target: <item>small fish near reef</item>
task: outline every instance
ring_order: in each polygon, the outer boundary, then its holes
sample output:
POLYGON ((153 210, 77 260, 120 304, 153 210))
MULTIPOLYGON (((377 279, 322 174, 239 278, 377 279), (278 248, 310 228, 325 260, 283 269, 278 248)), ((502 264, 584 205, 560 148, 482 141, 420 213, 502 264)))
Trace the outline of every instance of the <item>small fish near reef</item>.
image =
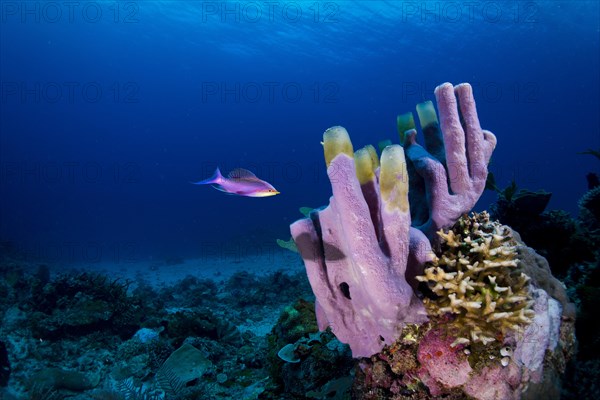
POLYGON ((197 182, 190 182, 199 185, 210 185, 214 188, 225 193, 234 195, 250 197, 266 197, 276 195, 280 193, 269 183, 258 178, 255 174, 248 170, 241 168, 234 169, 225 178, 221 173, 218 167, 210 178, 197 182))

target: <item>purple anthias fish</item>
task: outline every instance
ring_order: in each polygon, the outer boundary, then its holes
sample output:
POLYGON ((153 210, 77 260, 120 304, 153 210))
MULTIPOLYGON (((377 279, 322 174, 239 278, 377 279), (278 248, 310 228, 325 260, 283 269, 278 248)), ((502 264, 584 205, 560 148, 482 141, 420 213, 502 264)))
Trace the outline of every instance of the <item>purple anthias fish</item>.
POLYGON ((240 168, 235 169, 230 172, 227 177, 223 176, 218 167, 211 178, 200 181, 191 183, 200 185, 209 184, 216 189, 220 191, 235 195, 251 197, 266 197, 276 195, 280 193, 270 184, 260 179, 250 171, 240 168))

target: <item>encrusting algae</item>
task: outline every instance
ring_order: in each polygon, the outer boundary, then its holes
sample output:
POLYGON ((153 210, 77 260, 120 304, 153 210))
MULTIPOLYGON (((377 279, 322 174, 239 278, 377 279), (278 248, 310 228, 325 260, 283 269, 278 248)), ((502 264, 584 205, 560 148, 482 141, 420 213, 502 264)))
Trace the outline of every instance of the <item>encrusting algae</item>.
POLYGON ((480 343, 484 345, 497 340, 501 343, 508 333, 518 332, 531 323, 534 316, 533 306, 534 302, 530 292, 529 277, 521 271, 517 254, 517 245, 508 228, 495 221, 491 223, 488 212, 463 215, 448 232, 438 231, 441 241, 441 251, 438 257, 425 268, 424 275, 417 276, 417 280, 427 283, 433 295, 424 299, 428 314, 439 316, 450 314, 454 317, 450 323, 452 334, 458 338, 451 345, 480 343))

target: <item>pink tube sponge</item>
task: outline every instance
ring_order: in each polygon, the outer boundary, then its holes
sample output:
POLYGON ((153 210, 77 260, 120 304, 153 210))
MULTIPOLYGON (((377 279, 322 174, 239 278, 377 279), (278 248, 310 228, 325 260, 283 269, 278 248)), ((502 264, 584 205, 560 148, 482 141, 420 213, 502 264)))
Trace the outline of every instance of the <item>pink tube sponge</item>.
MULTIPOLYGON (((426 206, 427 210, 420 213, 422 220, 415 221, 418 229, 424 232, 430 240, 436 240, 436 231, 451 227, 460 216, 471 211, 484 190, 488 172, 487 167, 492 153, 496 145, 496 138, 492 133, 481 128, 471 85, 465 83, 454 86, 449 83, 444 83, 435 89, 440 120, 439 124, 431 102, 420 104, 417 108, 425 139, 425 148, 416 143, 416 129, 409 129, 414 123, 399 122, 399 129, 410 164, 409 168, 414 169, 424 184, 424 198, 416 198, 420 191, 419 182, 411 180, 411 201, 415 211, 426 206)), ((398 121, 405 121, 410 118, 400 116, 398 121)))
POLYGON ((425 148, 416 143, 413 114, 397 119, 403 148, 395 144, 385 148, 379 161, 373 148, 369 146, 355 153, 346 129, 338 126, 328 129, 324 134, 323 142, 328 175, 333 193, 328 208, 313 211, 310 216, 291 225, 292 236, 304 261, 308 277, 316 297, 316 313, 320 330, 330 327, 339 340, 349 344, 355 357, 366 357, 377 353, 396 340, 404 326, 428 321, 422 301, 414 293, 414 277, 421 274, 424 263, 433 259, 430 242, 436 239, 435 231, 453 226, 461 215, 470 211, 484 190, 487 173, 487 164, 496 143, 495 136, 480 127, 470 84, 462 84, 455 87, 446 82, 435 89, 441 121, 439 125, 432 103, 422 103, 417 109, 425 137, 425 148), (411 228, 411 210, 416 214, 415 228, 411 228))
MULTIPOLYGON (((410 212, 408 204, 408 183, 405 167, 404 151, 399 145, 389 146, 382 153, 378 184, 375 184, 376 174, 371 175, 374 181, 359 183, 350 140, 345 129, 341 127, 333 127, 324 133, 325 158, 328 164, 327 172, 332 186, 333 195, 327 208, 312 213, 310 219, 302 219, 291 225, 291 231, 305 264, 309 280, 317 299, 317 316, 320 330, 329 326, 339 340, 350 345, 354 357, 367 357, 379 352, 398 338, 399 333, 407 323, 421 323, 427 321, 426 312, 422 303, 415 295, 405 277, 411 243, 410 212), (374 207, 380 207, 378 220, 374 220, 370 211, 374 207)), ((413 235, 416 240, 423 240, 423 236, 413 235)))

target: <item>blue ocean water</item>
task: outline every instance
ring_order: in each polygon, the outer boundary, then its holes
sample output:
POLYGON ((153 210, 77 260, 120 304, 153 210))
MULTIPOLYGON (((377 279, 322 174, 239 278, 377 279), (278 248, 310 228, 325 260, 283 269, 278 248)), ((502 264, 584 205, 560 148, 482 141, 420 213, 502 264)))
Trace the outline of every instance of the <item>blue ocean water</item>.
MULTIPOLYGON (((346 126, 356 148, 388 138, 397 143, 396 114, 412 111, 423 100, 433 100, 433 89, 442 82, 472 83, 482 126, 496 134, 498 141, 491 167, 501 188, 514 179, 519 187, 552 191, 551 207, 577 213, 577 200, 587 189, 585 174, 599 169, 593 156, 576 154, 589 148, 600 149, 599 3, 595 1, 472 2, 370 1, 217 2, 207 1, 136 1, 98 2, 4 1, 0 3, 0 240, 13 244, 32 258, 75 263, 195 257, 205 252, 256 251, 275 245, 275 238, 289 239, 288 225, 300 216, 298 207, 325 205, 330 194, 320 142, 323 131, 334 124, 346 126), (282 194, 267 198, 236 197, 188 183, 208 177, 218 165, 223 172, 243 166, 274 185, 282 194)), ((487 209, 496 195, 487 191, 476 208, 487 209)))

